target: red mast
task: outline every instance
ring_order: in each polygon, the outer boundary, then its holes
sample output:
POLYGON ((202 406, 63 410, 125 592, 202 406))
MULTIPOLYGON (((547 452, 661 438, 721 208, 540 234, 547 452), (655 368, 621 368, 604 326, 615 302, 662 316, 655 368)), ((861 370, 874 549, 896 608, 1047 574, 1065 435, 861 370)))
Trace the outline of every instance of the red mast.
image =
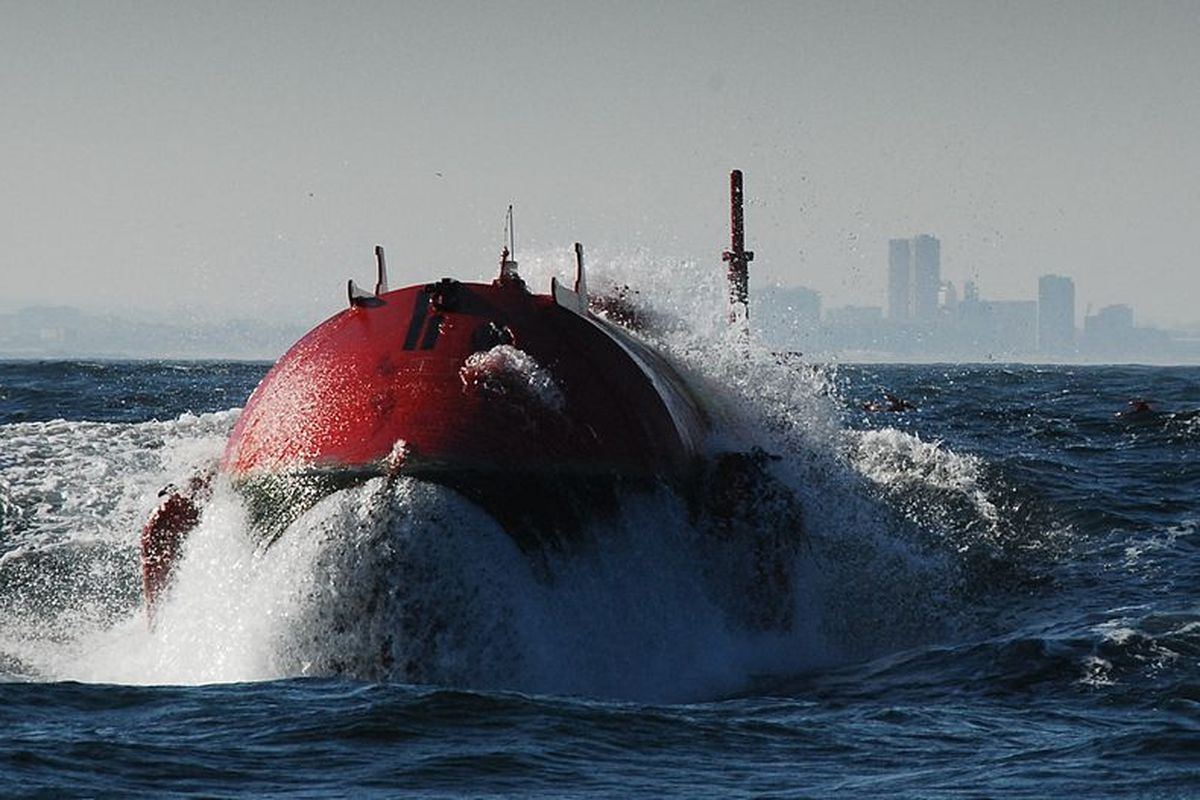
POLYGON ((728 263, 728 275, 731 309, 731 316, 737 316, 736 304, 742 304, 742 317, 748 317, 748 263, 754 259, 754 253, 744 249, 743 192, 742 171, 734 169, 730 175, 731 229, 731 248, 723 253, 723 260, 728 263))

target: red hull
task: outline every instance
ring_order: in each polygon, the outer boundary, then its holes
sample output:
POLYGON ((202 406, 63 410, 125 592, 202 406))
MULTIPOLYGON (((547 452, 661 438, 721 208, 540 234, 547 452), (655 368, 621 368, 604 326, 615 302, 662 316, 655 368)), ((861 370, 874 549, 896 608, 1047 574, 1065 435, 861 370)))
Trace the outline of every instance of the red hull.
MULTIPOLYGON (((552 283, 550 296, 528 293, 505 249, 498 280, 489 285, 448 280, 388 292, 381 248, 376 295, 365 295, 350 284, 351 307, 311 330, 280 359, 250 396, 228 442, 219 468, 243 494, 253 529, 268 542, 321 497, 374 475, 411 475, 449 486, 482 507, 532 556, 576 541, 594 519, 618 508, 626 489, 671 485, 725 559, 729 575, 747 577, 749 606, 734 610, 758 628, 790 626, 790 563, 798 542, 799 507, 792 495, 768 475, 769 456, 759 451, 701 457, 710 422, 692 389, 668 361, 617 326, 589 313, 581 247, 576 246, 577 272, 573 290, 552 283), (760 610, 763 592, 781 594, 785 602, 760 610)), ((142 534, 144 587, 150 607, 167 584, 185 537, 198 521, 211 476, 196 476, 184 490, 168 488, 142 534)), ((746 303, 746 265, 753 256, 742 247, 741 174, 732 173, 733 233, 729 261, 733 302, 746 303)), ((599 304, 635 321, 620 298, 599 304)))
POLYGON ((305 336, 283 356, 251 396, 229 440, 221 466, 236 480, 309 471, 385 472, 398 467, 410 472, 577 472, 679 478, 691 471, 706 424, 702 410, 673 369, 661 358, 612 325, 558 305, 550 296, 529 294, 520 284, 463 284, 445 281, 388 292, 335 315, 305 336))

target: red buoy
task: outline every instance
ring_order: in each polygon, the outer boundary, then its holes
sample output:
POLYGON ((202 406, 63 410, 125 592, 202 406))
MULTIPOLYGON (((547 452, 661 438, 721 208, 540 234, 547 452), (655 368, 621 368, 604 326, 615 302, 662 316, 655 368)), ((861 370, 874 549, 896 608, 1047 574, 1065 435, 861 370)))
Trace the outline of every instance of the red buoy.
POLYGON ((621 472, 629 474, 673 476, 688 468, 704 429, 703 417, 678 375, 659 357, 613 325, 561 306, 549 296, 532 294, 519 285, 463 283, 448 279, 389 292, 339 313, 306 335, 282 357, 252 394, 228 442, 221 467, 236 480, 297 471, 348 471, 384 474, 396 447, 406 450, 404 471, 431 475, 456 470, 621 472))
MULTIPOLYGON (((450 279, 389 291, 383 249, 376 248, 378 277, 372 294, 349 283, 349 306, 304 335, 269 371, 248 400, 228 440, 219 469, 245 497, 253 526, 267 542, 325 494, 379 476, 407 475, 448 486, 485 508, 524 550, 561 545, 595 515, 616 506, 623 488, 665 485, 683 491, 691 507, 721 506, 714 517, 721 532, 762 504, 760 495, 728 488, 763 481, 767 459, 757 455, 733 454, 705 463, 701 453, 711 425, 701 398, 672 362, 621 327, 590 310, 581 246, 576 245, 577 271, 572 289, 552 280, 549 295, 530 292, 505 247, 497 279, 491 283, 465 283, 450 279)), ((200 518, 197 494, 170 493, 148 523, 141 539, 145 593, 151 603, 164 589, 184 537, 200 518)), ((733 303, 747 303, 747 265, 754 255, 744 249, 740 171, 731 174, 732 246, 726 254, 733 303)), ((620 307, 622 300, 609 298, 603 307, 620 307)))

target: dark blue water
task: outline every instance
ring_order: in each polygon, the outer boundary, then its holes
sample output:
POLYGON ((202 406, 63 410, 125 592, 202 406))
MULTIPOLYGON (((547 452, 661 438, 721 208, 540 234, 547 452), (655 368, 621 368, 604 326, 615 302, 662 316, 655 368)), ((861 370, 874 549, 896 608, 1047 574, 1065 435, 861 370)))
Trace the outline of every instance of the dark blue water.
POLYGON ((241 406, 270 365, 251 362, 157 362, 151 361, 101 362, 14 361, 3 363, 0 374, 0 424, 62 420, 121 423, 138 422, 150 419, 173 419, 186 412, 218 411, 241 406))
MULTIPOLYGON (((756 423, 747 437, 779 454, 775 468, 802 499, 807 536, 796 608, 810 621, 783 636, 737 629, 692 565, 673 503, 630 500, 632 522, 613 526, 611 552, 549 565, 551 575, 511 577, 524 562, 469 538, 486 525, 468 513, 445 529, 451 552, 417 550, 400 592, 413 602, 437 599, 445 613, 413 657, 429 658, 427 683, 328 667, 330 649, 350 664, 370 625, 399 620, 351 603, 347 583, 328 596, 303 571, 335 576, 355 550, 286 555, 241 585, 236 570, 215 583, 211 574, 255 557, 239 548, 234 501, 219 508, 165 622, 151 633, 141 618, 135 537, 159 485, 216 456, 240 404, 267 367, 258 363, 0 363, 0 680, 0 794, 7 796, 223 796, 1170 797, 1200 797, 1200 368, 935 366, 843 367, 816 375, 788 366, 760 373, 742 397, 756 423), (904 413, 868 413, 860 408, 887 390, 917 405, 904 413), (1149 400, 1154 412, 1136 419, 1117 416, 1135 396, 1149 400), (797 382, 813 388, 798 395, 795 418, 779 405, 797 382), (272 604, 298 584, 308 587, 285 605, 272 604)), ((414 525, 462 506, 413 489, 414 525)), ((353 496, 294 534, 327 533, 362 504, 353 496)))

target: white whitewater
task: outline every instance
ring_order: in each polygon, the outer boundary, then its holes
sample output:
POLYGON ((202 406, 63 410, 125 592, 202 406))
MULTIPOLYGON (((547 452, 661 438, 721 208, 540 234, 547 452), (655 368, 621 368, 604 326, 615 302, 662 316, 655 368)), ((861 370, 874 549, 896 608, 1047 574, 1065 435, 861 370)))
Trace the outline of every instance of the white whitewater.
MULTIPOLYGON (((593 253, 592 292, 635 285, 638 299, 667 321, 656 342, 701 376, 724 410, 724 425, 711 444, 715 451, 761 449, 775 457, 768 469, 800 499, 803 528, 790 597, 790 630, 772 631, 745 624, 741 606, 755 591, 755 575, 695 525, 684 502, 666 491, 628 496, 615 519, 596 520, 592 547, 530 559, 483 512, 447 489, 407 479, 389 483, 381 479, 331 495, 305 514, 265 551, 249 535, 240 499, 219 483, 150 630, 140 600, 137 539, 158 487, 217 457, 237 411, 128 425, 58 422, 0 427, 10 466, 0 473, 0 503, 5 506, 1 570, 18 582, 0 592, 0 672, 14 679, 186 684, 332 675, 655 701, 686 701, 737 692, 758 676, 795 674, 952 635, 956 621, 948 600, 960 582, 954 547, 930 548, 919 524, 886 501, 893 489, 956 493, 974 510, 985 536, 993 508, 973 460, 895 430, 860 435, 844 427, 834 370, 788 362, 728 331, 721 270, 593 253)), ((524 276, 533 288, 548 286, 551 271, 568 269, 566 257, 524 257, 524 276)), ((553 386, 538 372, 533 387, 553 401, 553 386)), ((490 355, 518 368, 514 353, 490 355)))

